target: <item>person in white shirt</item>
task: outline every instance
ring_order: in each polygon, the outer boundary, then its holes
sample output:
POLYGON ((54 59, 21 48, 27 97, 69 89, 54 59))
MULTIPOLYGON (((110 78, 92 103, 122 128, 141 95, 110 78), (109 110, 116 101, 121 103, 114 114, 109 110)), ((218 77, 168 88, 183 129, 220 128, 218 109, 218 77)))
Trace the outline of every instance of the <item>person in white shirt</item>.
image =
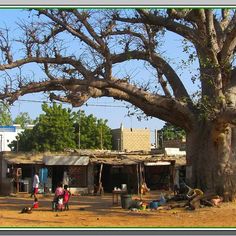
POLYGON ((31 194, 31 198, 33 194, 35 199, 37 198, 37 196, 38 190, 40 181, 39 180, 38 172, 36 171, 34 176, 33 179, 33 193, 31 194))

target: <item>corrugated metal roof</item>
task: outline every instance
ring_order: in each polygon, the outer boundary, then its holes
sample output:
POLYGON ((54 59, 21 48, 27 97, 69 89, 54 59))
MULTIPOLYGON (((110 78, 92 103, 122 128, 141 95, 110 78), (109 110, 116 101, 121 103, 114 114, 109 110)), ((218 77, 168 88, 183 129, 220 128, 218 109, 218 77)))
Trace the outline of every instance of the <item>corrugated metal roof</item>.
POLYGON ((44 156, 43 159, 43 163, 44 161, 45 165, 77 165, 88 165, 89 163, 89 156, 44 156))

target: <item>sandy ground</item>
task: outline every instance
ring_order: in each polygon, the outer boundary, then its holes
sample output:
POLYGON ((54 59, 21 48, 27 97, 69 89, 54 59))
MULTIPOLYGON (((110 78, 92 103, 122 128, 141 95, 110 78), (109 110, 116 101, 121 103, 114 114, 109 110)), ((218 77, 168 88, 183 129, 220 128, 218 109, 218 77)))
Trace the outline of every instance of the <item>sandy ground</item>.
MULTIPOLYGON (((236 203, 223 203, 220 208, 214 207, 207 207, 199 209, 195 211, 188 211, 182 208, 177 208, 169 210, 149 211, 148 210, 144 211, 135 212, 128 210, 122 209, 121 206, 112 206, 112 197, 110 194, 102 196, 79 196, 71 198, 70 207, 70 211, 56 212, 51 212, 51 197, 47 197, 39 196, 39 201, 40 207, 36 209, 30 214, 20 214, 21 209, 27 206, 31 206, 33 201, 29 196, 21 197, 0 197, 0 205, 1 209, 0 214, 0 227, 236 227, 236 203)), ((143 197, 148 201, 150 199, 155 200, 158 196, 154 194, 150 194, 143 197)))

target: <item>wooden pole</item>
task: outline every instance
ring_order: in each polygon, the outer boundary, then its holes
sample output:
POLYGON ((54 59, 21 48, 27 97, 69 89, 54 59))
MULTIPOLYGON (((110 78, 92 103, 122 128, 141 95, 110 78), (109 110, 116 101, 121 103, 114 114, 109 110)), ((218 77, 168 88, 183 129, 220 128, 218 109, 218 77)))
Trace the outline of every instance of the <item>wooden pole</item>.
POLYGON ((138 196, 140 192, 139 176, 139 173, 138 164, 136 166, 137 178, 138 192, 138 196))
POLYGON ((99 177, 99 182, 98 193, 99 191, 101 195, 103 192, 102 181, 101 180, 102 174, 103 164, 102 162, 100 166, 99 177))
POLYGON ((170 190, 173 191, 174 189, 174 185, 175 171, 176 173, 175 168, 175 161, 173 162, 171 162, 171 166, 170 181, 170 190))
MULTIPOLYGON (((140 178, 140 184, 141 188, 143 183, 142 182, 142 176, 141 163, 139 164, 140 178)), ((140 191, 140 198, 142 201, 142 191, 140 191)))
POLYGON ((20 177, 16 176, 16 191, 18 194, 20 189, 19 188, 19 178, 20 177))

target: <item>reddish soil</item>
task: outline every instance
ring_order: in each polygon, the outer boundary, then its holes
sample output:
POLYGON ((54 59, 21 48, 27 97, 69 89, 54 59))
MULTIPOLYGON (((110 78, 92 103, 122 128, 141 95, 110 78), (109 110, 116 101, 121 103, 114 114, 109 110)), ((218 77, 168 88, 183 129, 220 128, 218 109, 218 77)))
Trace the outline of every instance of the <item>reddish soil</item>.
MULTIPOLYGON (((0 197, 0 205, 1 209, 0 214, 0 227, 236 227, 236 203, 222 203, 220 207, 206 207, 193 211, 189 211, 182 208, 176 208, 169 210, 147 211, 149 210, 135 212, 133 211, 122 209, 121 206, 112 206, 112 196, 108 194, 101 196, 84 196, 72 197, 70 204, 70 210, 61 212, 51 212, 51 201, 52 197, 44 197, 39 195, 39 208, 34 210, 31 214, 20 214, 21 209, 27 206, 32 206, 33 200, 28 195, 24 197, 0 197)), ((158 196, 154 194, 144 195, 144 197, 147 201, 151 199, 155 200, 158 196)))

